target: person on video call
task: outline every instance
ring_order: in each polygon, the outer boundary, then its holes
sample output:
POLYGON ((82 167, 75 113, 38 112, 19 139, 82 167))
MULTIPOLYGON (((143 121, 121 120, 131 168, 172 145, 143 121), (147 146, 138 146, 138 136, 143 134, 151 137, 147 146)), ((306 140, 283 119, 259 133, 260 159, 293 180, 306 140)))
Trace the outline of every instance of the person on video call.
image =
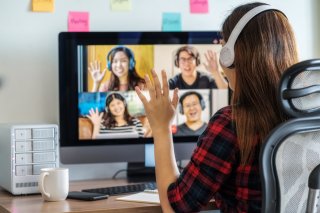
POLYGON ((110 91, 121 91, 134 90, 134 87, 137 86, 143 90, 145 83, 144 79, 140 77, 137 73, 135 66, 135 61, 134 54, 132 50, 126 47, 122 46, 118 46, 110 50, 106 58, 107 60, 107 67, 101 71, 101 66, 100 62, 96 61, 90 64, 88 68, 89 71, 93 80, 93 85, 92 92, 97 92, 97 91, 101 92, 110 91), (106 73, 107 69, 111 71, 111 75, 110 79, 103 83, 101 82, 104 77, 106 73))
POLYGON ((176 51, 174 59, 174 65, 182 72, 169 79, 169 88, 172 89, 178 88, 179 89, 213 89, 218 88, 223 89, 227 89, 227 84, 224 78, 221 73, 218 69, 217 58, 216 53, 210 50, 205 55, 208 63, 204 64, 206 68, 209 72, 203 72, 196 70, 201 63, 200 59, 200 55, 198 51, 195 47, 191 46, 182 46, 176 51))
MULTIPOLYGON (((144 130, 142 125, 139 119, 133 117, 129 114, 125 98, 119 93, 112 93, 107 96, 105 106, 105 113, 99 113, 98 109, 91 108, 87 116, 93 124, 93 128, 92 139, 96 139, 97 135, 101 135, 111 133, 118 133, 127 134, 132 133, 136 133, 137 137, 144 137, 144 130)), ((126 135, 123 136, 126 137, 126 135)))
POLYGON ((195 149, 188 164, 180 173, 175 158, 171 126, 178 103, 178 89, 174 90, 172 99, 169 95, 169 88, 165 71, 161 71, 162 79, 162 88, 156 72, 152 73, 153 82, 146 76, 146 85, 150 95, 150 99, 145 97, 137 86, 136 91, 144 106, 153 132, 154 139, 156 178, 160 201, 163 212, 198 212, 214 197, 216 206, 223 212, 261 212, 262 202, 262 194, 259 165, 259 159, 260 149, 271 130, 276 126, 288 119, 277 101, 278 86, 283 72, 298 61, 298 54, 295 36, 287 17, 280 11, 264 3, 252 2, 236 7, 222 24, 223 47, 225 51, 234 50, 234 57, 220 57, 220 64, 228 80, 230 88, 233 92, 231 105, 224 107, 216 112, 210 120, 206 129, 199 138, 195 149), (245 14, 254 14, 243 29, 237 24, 245 14), (241 31, 237 37, 231 37, 232 32, 241 31))
POLYGON ((186 120, 183 124, 178 125, 176 134, 175 132, 174 135, 176 136, 180 136, 199 135, 204 131, 207 125, 207 123, 203 121, 202 120, 202 112, 205 108, 206 107, 205 102, 201 94, 197 92, 193 91, 189 91, 191 92, 186 92, 180 97, 179 102, 179 111, 180 113, 185 115, 186 120))

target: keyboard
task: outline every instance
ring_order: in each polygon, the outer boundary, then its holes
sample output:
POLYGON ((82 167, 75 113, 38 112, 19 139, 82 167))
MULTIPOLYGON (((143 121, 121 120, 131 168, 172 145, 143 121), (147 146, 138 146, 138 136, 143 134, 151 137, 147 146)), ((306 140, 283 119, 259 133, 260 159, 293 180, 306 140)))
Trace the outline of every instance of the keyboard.
POLYGON ((124 194, 139 192, 146 190, 153 190, 157 189, 156 182, 147 182, 145 183, 139 183, 127 185, 114 186, 110 187, 97 188, 89 189, 84 189, 81 191, 86 192, 91 192, 105 194, 112 196, 124 194))

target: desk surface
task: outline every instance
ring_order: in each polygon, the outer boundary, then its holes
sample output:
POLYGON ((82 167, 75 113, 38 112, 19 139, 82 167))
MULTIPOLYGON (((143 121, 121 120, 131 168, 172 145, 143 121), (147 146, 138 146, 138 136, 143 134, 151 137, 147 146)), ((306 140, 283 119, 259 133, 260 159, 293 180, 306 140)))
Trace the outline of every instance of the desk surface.
MULTIPOLYGON (((0 188, 0 213, 5 213, 12 212, 16 213, 31 212, 36 212, 38 213, 43 212, 47 213, 52 212, 56 213, 59 212, 68 212, 105 213, 134 213, 161 212, 161 208, 160 205, 154 204, 131 202, 121 201, 115 199, 117 198, 124 195, 116 196, 110 196, 108 199, 96 201, 84 201, 68 199, 64 201, 54 202, 49 202, 43 201, 42 197, 38 194, 34 195, 24 195, 14 196, 8 192, 0 188)), ((79 191, 86 188, 92 188, 105 187, 119 185, 124 185, 128 184, 127 180, 96 180, 92 181, 75 181, 70 183, 70 191, 79 191)), ((213 202, 205 209, 215 209, 213 202)))

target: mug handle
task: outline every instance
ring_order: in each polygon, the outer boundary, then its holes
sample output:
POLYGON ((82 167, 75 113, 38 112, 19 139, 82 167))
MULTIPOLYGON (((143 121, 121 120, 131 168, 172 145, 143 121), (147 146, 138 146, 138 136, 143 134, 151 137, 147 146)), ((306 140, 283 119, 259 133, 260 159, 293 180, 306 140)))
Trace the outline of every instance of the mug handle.
POLYGON ((45 177, 49 175, 49 173, 47 172, 42 172, 40 175, 39 184, 39 188, 40 192, 46 196, 46 197, 50 198, 50 194, 45 191, 44 186, 44 181, 45 177))

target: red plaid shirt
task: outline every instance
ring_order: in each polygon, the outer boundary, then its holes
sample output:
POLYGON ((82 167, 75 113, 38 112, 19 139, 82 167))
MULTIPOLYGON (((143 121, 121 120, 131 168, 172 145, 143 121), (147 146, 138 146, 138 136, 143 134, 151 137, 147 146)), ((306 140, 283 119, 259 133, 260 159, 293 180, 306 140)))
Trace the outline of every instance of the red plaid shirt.
POLYGON ((207 205, 210 200, 214 198, 217 206, 223 212, 260 212, 261 204, 261 185, 259 171, 259 156, 260 146, 255 146, 255 154, 253 160, 246 165, 240 166, 240 155, 234 123, 231 118, 231 107, 229 106, 218 111, 211 119, 206 130, 199 138, 196 148, 192 156, 190 161, 179 177, 176 182, 171 184, 168 189, 168 197, 172 207, 177 212, 193 212, 200 211, 202 207, 207 205))

